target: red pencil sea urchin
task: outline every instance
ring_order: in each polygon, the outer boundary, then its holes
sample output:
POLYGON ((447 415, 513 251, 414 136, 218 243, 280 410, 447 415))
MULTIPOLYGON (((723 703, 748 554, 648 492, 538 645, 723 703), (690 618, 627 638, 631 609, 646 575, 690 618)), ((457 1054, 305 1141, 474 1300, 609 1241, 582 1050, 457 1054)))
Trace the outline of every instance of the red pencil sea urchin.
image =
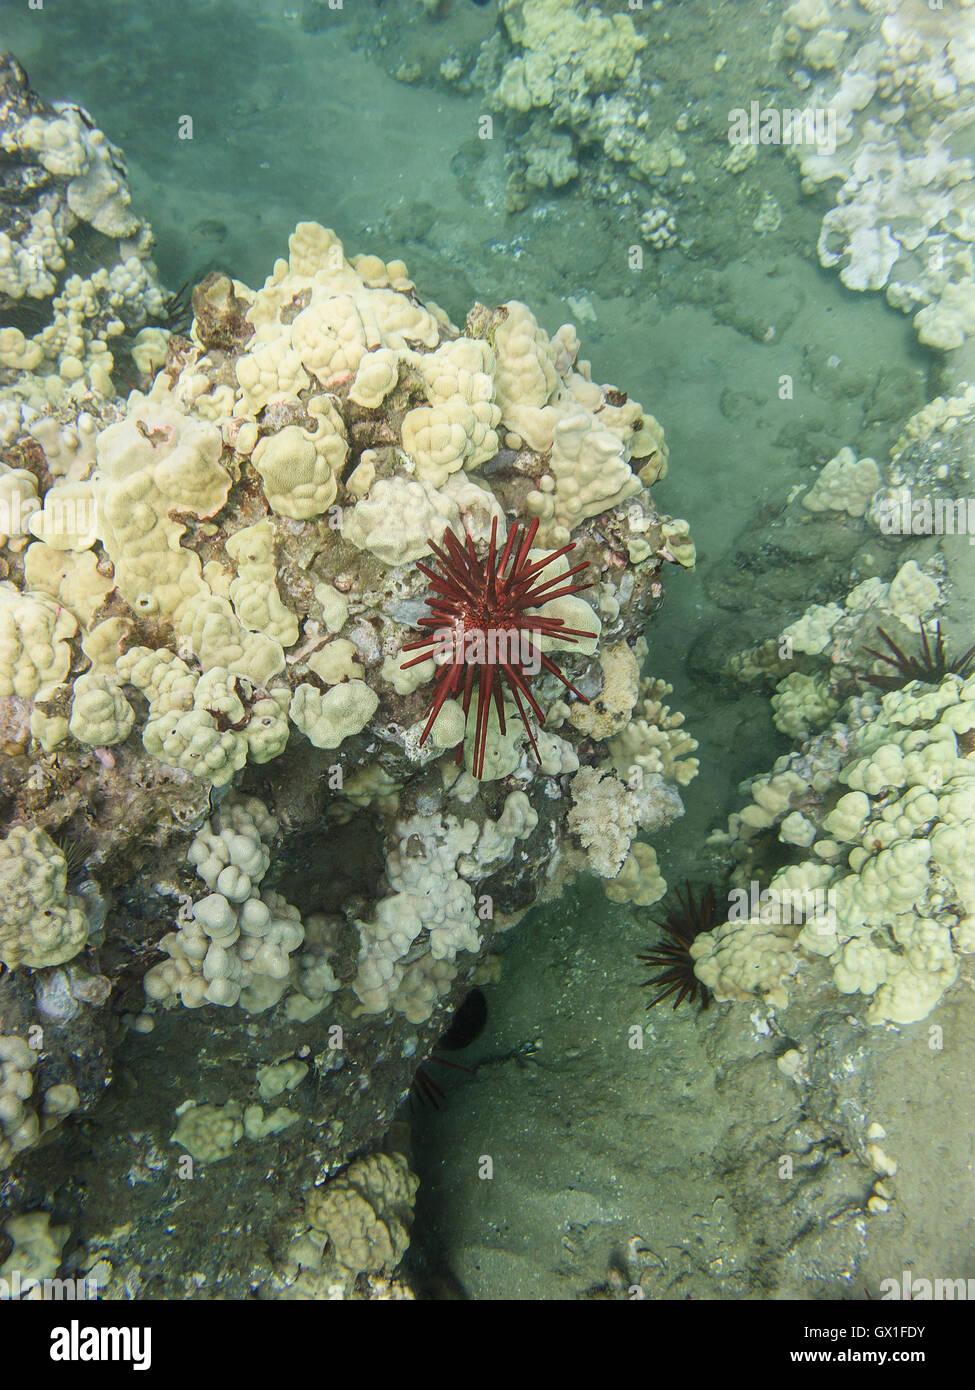
MULTIPOLYGON (((497 552, 497 522, 494 518, 486 559, 479 559, 471 535, 458 536, 448 527, 439 546, 432 538, 427 541, 440 566, 436 571, 419 562, 417 568, 428 578, 435 593, 426 599, 430 612, 419 620, 419 625, 432 630, 431 635, 405 645, 403 651, 419 650, 421 654, 402 664, 404 670, 432 657, 440 664, 428 719, 419 742, 422 746, 447 698, 461 697, 465 720, 469 714, 475 680, 478 687, 472 769, 474 777, 482 776, 491 703, 493 698, 501 733, 505 732, 503 681, 507 682, 537 760, 539 756, 524 701, 542 724, 546 718, 530 691, 530 681, 544 669, 555 675, 579 700, 589 703, 531 639, 549 636, 572 643, 596 633, 566 627, 563 618, 543 616, 534 611, 554 600, 591 587, 590 582, 567 583, 588 566, 586 562, 543 579, 547 567, 576 547, 573 542, 532 563, 528 558, 539 524, 535 518, 521 536, 521 523, 514 524, 499 558, 497 552)), ((463 744, 459 744, 455 761, 462 762, 463 744)))

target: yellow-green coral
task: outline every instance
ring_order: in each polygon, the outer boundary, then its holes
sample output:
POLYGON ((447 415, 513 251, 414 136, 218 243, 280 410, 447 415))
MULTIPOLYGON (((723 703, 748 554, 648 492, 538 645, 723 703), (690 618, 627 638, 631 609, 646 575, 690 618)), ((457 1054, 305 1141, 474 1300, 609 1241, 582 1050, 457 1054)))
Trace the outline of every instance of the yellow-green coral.
POLYGON ((372 716, 378 704, 378 695, 361 680, 349 680, 333 687, 323 695, 317 688, 309 684, 300 684, 291 700, 290 715, 293 722, 308 738, 318 748, 336 748, 347 738, 362 731, 372 716))
POLYGON ((67 867, 63 853, 41 829, 17 825, 0 843, 0 961, 11 969, 24 965, 36 968, 61 964, 75 956, 81 950, 88 935, 88 923, 81 899, 66 893, 67 867))
POLYGON ((36 695, 41 688, 61 684, 67 675, 70 665, 70 651, 67 640, 76 633, 77 623, 72 613, 49 598, 22 594, 10 584, 0 584, 0 697, 14 695, 28 699, 36 695))

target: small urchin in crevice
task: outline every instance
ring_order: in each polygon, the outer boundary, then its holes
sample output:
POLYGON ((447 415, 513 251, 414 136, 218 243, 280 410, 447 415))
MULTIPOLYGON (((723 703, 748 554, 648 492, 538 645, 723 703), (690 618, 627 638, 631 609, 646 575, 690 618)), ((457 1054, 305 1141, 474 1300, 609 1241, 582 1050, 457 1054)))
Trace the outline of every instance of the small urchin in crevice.
POLYGON ((638 954, 637 959, 644 965, 660 969, 660 973, 643 982, 641 987, 660 986, 660 991, 646 1006, 648 1010, 675 994, 673 1006, 675 1010, 686 998, 692 1005, 697 1003, 701 1011, 706 1010, 711 1002, 711 993, 695 973, 690 947, 699 935, 712 929, 719 921, 713 884, 709 883, 696 901, 690 882, 685 880, 684 892, 675 888, 670 906, 665 903, 666 917, 651 919, 669 936, 658 941, 649 951, 638 954))

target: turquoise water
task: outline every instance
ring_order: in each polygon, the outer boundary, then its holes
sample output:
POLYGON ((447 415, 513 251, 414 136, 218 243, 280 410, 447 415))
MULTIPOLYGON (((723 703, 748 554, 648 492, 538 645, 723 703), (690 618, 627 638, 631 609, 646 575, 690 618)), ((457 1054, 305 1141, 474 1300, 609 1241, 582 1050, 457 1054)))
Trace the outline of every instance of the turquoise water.
MULTIPOLYGON (((651 837, 667 882, 706 882, 715 872, 706 837, 743 803, 739 783, 766 770, 792 743, 773 723, 767 692, 735 685, 723 667, 729 655, 773 637, 811 602, 841 602, 853 581, 825 542, 795 527, 787 504, 843 446, 884 462, 910 414, 961 379, 951 357, 919 343, 910 318, 819 265, 815 242, 832 193, 802 194, 796 165, 770 146, 739 176, 724 170, 728 109, 756 98, 787 105, 804 99, 790 63, 768 58, 780 7, 757 4, 606 5, 646 34, 642 77, 627 99, 649 111, 650 129, 679 131, 687 162, 659 177, 610 161, 593 141, 575 137, 579 172, 562 186, 523 189, 513 208, 510 178, 529 139, 526 120, 493 105, 473 63, 503 32, 497 8, 456 0, 439 19, 411 0, 330 8, 313 0, 215 0, 172 6, 46 0, 41 10, 7 6, 1 34, 44 100, 77 102, 125 153, 133 207, 152 224, 159 278, 170 290, 219 270, 257 289, 300 220, 331 226, 351 252, 403 258, 417 287, 460 325, 471 303, 527 302, 547 332, 574 321, 596 380, 617 383, 664 425, 671 467, 652 495, 659 510, 689 520, 699 562, 692 573, 668 566, 663 605, 648 628, 648 672, 667 681, 699 747, 700 774, 683 792, 685 816, 651 837), (643 213, 662 202, 676 214, 676 244, 628 263, 643 213), (765 198, 781 215, 770 231, 752 227, 765 198), (486 110, 493 113, 493 139, 478 137, 486 110), (791 400, 779 395, 784 375, 797 383, 791 400)), ((750 1026, 748 1005, 644 1012, 636 954, 655 938, 654 909, 610 902, 591 875, 529 914, 500 941, 501 977, 485 985, 489 1021, 459 1060, 467 1072, 433 1071, 448 1097, 406 1115, 420 1187, 407 1278, 422 1297, 579 1299, 641 1286, 648 1297, 857 1297, 904 1264, 970 1263, 923 1171, 924 1138, 903 1116, 905 1060, 898 1065, 890 1029, 861 1030, 824 1058, 829 1098, 805 1114, 782 1071, 752 1065, 769 1036, 778 1050, 819 1026, 811 1003, 803 1024, 750 1026), (897 1133, 905 1175, 896 1226, 861 1231, 858 1206, 841 1240, 827 1223, 835 1211, 865 1203, 871 1175, 817 1164, 802 1198, 784 1197, 765 1173, 798 1126, 802 1153, 829 1153, 847 1104, 897 1133), (860 1085, 835 1079, 858 1048, 872 1055, 860 1085), (496 1177, 485 1183, 478 1163, 493 1153, 496 1177), (648 1031, 636 1051, 627 1030, 638 1023, 648 1031)), ((186 1252, 236 1179, 246 1211, 262 1210, 257 1160, 193 1196, 193 1216, 172 1235, 154 1232, 171 1196, 159 1121, 146 1094, 166 1072, 176 1101, 182 1054, 171 1015, 153 1043, 130 1033, 99 1108, 30 1157, 27 1186, 9 1193, 11 1209, 49 1202, 83 1132, 95 1150, 121 1128, 146 1135, 116 1213, 71 1197, 69 1252, 105 1250, 118 1282, 135 1263, 155 1270, 142 1290, 166 1298, 189 1279, 186 1252), (141 1257, 110 1242, 111 1226, 134 1225, 141 1257)), ((242 1226, 226 1265, 229 1296, 240 1296, 252 1239, 251 1287, 270 1288, 278 1256, 242 1226)), ((300 1188, 327 1169, 328 1144, 306 1131, 275 1156, 300 1188)), ((209 1071, 215 1103, 233 1095, 234 1021, 210 1007, 220 1042, 209 1071)), ((961 1063, 948 1080, 922 1082, 933 1108, 965 1083, 961 1063)), ((967 985, 951 1020, 963 1039, 972 1027, 967 985)), ((974 596, 969 563, 955 574, 960 613, 974 596)), ((376 1144, 393 1115, 383 1108, 364 1130, 376 1144)), ((217 1296, 219 1256, 195 1296, 217 1296)), ((141 911, 116 888, 113 911, 141 911)), ((265 1063, 288 1054, 280 1032, 265 1063)), ((540 106, 534 119, 573 128, 540 106)))

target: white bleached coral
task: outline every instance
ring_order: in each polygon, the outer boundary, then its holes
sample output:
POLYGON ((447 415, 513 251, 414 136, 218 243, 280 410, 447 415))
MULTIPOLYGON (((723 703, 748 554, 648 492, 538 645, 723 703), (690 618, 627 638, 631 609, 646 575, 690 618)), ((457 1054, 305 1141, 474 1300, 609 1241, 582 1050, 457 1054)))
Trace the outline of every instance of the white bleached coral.
POLYGON ((586 851, 586 861, 591 871, 604 879, 614 879, 625 865, 637 828, 654 829, 684 812, 677 792, 658 774, 649 774, 635 789, 622 782, 612 771, 584 766, 574 775, 571 785, 573 804, 568 813, 567 828, 575 836, 586 851))
POLYGON ((278 1001, 293 982, 296 965, 292 957, 305 938, 299 914, 279 894, 259 888, 270 862, 269 844, 279 825, 258 799, 230 797, 196 835, 187 858, 212 892, 181 910, 178 929, 162 938, 160 945, 170 959, 151 968, 143 979, 147 997, 169 1008, 178 1002, 191 1009, 210 1003, 228 1007, 238 1003, 250 1013, 262 1012, 278 1001))
POLYGON ((808 107, 831 113, 835 138, 793 144, 807 193, 838 180, 836 205, 825 214, 818 241, 821 263, 838 268, 843 282, 853 289, 884 289, 889 303, 914 315, 920 340, 943 351, 957 348, 975 331, 975 272, 970 249, 975 230, 975 168, 969 154, 975 84, 975 32, 969 0, 953 7, 929 6, 925 0, 877 0, 865 26, 858 12, 855 41, 846 49, 847 32, 822 17, 819 6, 790 6, 785 16, 804 8, 813 11, 779 32, 776 52, 824 69, 847 59, 843 71, 810 89, 808 107))
POLYGON ((438 969, 435 962, 452 963, 459 952, 476 952, 480 946, 481 906, 471 886, 511 858, 516 842, 529 838, 539 819, 524 791, 510 792, 497 820, 486 818, 480 827, 475 820, 430 814, 413 816, 395 823, 386 856, 386 876, 393 893, 377 902, 373 920, 356 922, 360 937, 358 968, 353 987, 366 1012, 380 1012, 389 1002, 416 1023, 427 1017, 456 970, 438 969))

